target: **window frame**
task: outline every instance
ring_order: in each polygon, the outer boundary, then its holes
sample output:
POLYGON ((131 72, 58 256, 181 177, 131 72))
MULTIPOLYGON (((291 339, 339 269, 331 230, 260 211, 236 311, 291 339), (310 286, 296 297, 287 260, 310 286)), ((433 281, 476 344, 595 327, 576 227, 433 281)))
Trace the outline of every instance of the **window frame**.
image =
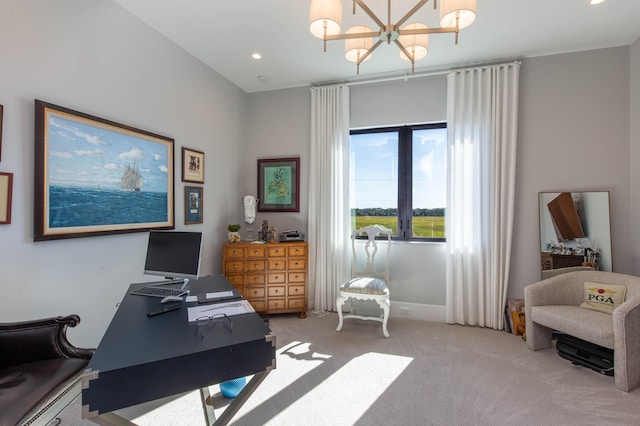
POLYGON ((436 122, 434 123, 427 123, 408 125, 378 127, 354 129, 350 129, 349 136, 376 133, 397 133, 398 137, 398 168, 397 209, 398 231, 397 236, 392 236, 392 240, 397 241, 442 242, 446 242, 446 238, 418 237, 414 237, 412 233, 413 217, 413 204, 412 192, 413 180, 413 132, 417 130, 447 129, 447 122, 436 122))

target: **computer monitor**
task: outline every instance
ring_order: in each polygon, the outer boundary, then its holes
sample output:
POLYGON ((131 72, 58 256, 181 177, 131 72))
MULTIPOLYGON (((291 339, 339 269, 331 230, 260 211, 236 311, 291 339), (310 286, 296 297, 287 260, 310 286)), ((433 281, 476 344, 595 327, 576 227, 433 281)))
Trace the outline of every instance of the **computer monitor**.
POLYGON ((149 237, 144 270, 144 274, 162 276, 170 280, 181 279, 186 279, 184 283, 185 287, 189 278, 197 279, 199 277, 201 256, 202 236, 202 232, 156 231, 149 231, 149 237))

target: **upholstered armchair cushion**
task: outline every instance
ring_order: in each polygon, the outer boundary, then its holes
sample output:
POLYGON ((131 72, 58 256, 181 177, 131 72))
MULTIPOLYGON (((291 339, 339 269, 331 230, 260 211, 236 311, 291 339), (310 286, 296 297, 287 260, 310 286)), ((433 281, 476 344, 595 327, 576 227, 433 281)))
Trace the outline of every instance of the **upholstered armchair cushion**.
POLYGON ((356 277, 341 285, 340 290, 345 292, 362 294, 387 295, 389 294, 389 290, 387 284, 384 279, 369 277, 356 277))
POLYGON ((54 410, 62 404, 72 399, 71 389, 77 389, 75 396, 79 394, 79 385, 76 380, 88 363, 94 351, 90 349, 75 348, 66 338, 66 327, 77 325, 81 319, 76 315, 32 321, 0 324, 0 426, 23 424, 36 421, 46 424, 47 419, 57 414, 54 410))
POLYGON ((577 271, 556 276, 525 287, 525 300, 527 347, 531 350, 538 350, 552 347, 552 332, 556 330, 614 350, 615 386, 623 391, 630 391, 640 386, 640 277, 601 271, 577 271), (609 284, 625 285, 626 289, 626 297, 624 302, 614 310, 612 315, 579 307, 584 299, 584 284, 588 281, 609 284))

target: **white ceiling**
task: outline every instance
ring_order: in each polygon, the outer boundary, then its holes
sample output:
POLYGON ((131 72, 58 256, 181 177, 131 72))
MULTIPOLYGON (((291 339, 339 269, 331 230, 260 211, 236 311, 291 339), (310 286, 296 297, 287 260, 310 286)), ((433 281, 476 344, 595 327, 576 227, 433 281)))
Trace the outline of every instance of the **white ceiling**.
MULTIPOLYGON (((360 75, 356 77, 356 66, 343 57, 344 41, 328 41, 327 52, 323 54, 323 42, 311 35, 308 29, 309 0, 113 0, 248 93, 308 85, 320 82, 357 80, 411 72, 410 63, 400 59, 396 45, 380 45, 369 60, 360 65, 360 75), (249 55, 257 51, 264 57, 257 62, 249 55), (257 76, 267 76, 269 81, 262 81, 257 76)), ((453 34, 431 35, 428 57, 416 63, 416 72, 427 71, 492 61, 593 49, 631 44, 640 37, 640 0, 609 0, 591 7, 586 0, 477 0, 477 19, 471 26, 461 31, 459 45, 455 46, 453 34)), ((360 9, 352 16, 352 1, 343 0, 343 30, 357 24, 376 25, 360 9)), ((421 21, 432 27, 438 27, 438 17, 431 0, 408 22, 421 21)), ((392 24, 413 7, 417 0, 392 0, 392 24)), ((384 22, 388 21, 386 0, 366 0, 367 4, 384 22)))

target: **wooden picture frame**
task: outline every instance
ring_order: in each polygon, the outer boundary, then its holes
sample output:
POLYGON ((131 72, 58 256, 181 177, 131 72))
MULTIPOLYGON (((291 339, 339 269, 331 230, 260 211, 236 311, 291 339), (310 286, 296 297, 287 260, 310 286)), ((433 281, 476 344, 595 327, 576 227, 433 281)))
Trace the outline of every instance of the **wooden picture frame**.
POLYGON ((185 186, 184 191, 184 219, 185 225, 195 224, 199 224, 203 223, 203 187, 185 186))
POLYGON ((10 224, 11 222, 12 199, 13 177, 13 173, 0 172, 0 224, 10 224))
POLYGON ((175 204, 174 199, 174 140, 166 137, 35 99, 35 118, 34 241, 39 241, 145 231, 152 229, 174 229, 175 204))
POLYGON ((198 151, 188 148, 182 147, 182 182, 200 183, 204 183, 204 164, 205 156, 204 152, 198 151))
POLYGON ((300 212, 299 195, 300 172, 299 167, 300 161, 299 157, 290 157, 287 158, 258 159, 258 206, 257 210, 261 212, 300 212))
POLYGON ((0 105, 0 162, 2 158, 2 144, 3 124, 3 105, 0 105))

